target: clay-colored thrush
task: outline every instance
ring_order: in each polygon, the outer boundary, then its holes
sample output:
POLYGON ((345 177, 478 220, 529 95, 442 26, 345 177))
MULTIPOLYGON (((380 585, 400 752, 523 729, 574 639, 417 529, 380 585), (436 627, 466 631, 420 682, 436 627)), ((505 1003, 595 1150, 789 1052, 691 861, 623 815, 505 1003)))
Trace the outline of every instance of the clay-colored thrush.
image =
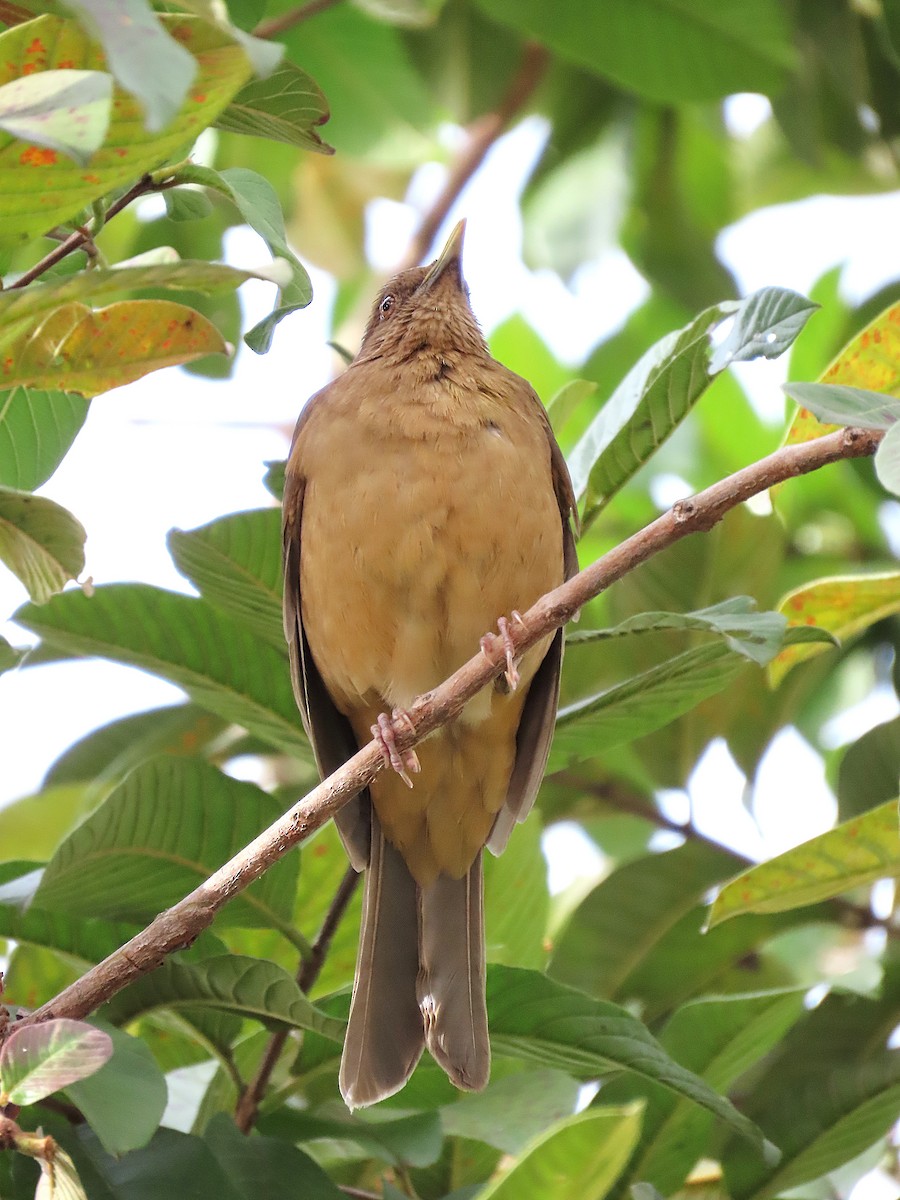
POLYGON ((550 636, 513 663, 507 636, 508 674, 473 698, 458 717, 420 744, 417 753, 398 754, 393 735, 414 697, 434 687, 475 653, 485 630, 529 605, 577 569, 569 518, 575 507, 570 478, 541 403, 529 383, 491 358, 469 302, 461 267, 463 222, 431 267, 405 270, 381 289, 358 356, 343 374, 309 400, 298 421, 287 469, 284 503, 285 624, 297 700, 323 776, 336 769, 375 733, 394 766, 338 813, 337 825, 354 868, 367 871, 355 985, 340 1074, 341 1093, 351 1108, 370 1104, 401 1089, 426 1046, 457 1087, 477 1090, 487 1084, 490 1062, 485 996, 482 847, 498 853, 533 802, 546 763, 557 707, 563 632, 550 636))

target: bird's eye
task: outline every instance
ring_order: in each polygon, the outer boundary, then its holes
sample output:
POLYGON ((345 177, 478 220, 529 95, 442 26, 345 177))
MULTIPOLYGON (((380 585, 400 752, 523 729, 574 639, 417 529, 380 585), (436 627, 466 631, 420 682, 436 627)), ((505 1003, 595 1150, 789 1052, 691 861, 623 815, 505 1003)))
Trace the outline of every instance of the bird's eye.
POLYGON ((386 316, 392 308, 394 303, 394 298, 390 295, 386 295, 382 300, 379 306, 379 311, 382 316, 386 316))

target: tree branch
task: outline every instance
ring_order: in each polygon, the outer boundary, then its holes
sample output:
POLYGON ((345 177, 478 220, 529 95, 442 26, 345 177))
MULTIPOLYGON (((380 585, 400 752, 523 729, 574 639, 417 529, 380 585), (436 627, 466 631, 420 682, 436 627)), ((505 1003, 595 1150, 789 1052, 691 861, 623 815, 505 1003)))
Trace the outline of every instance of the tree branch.
POLYGON ((271 38, 289 30, 308 19, 336 5, 341 0, 308 0, 308 2, 278 16, 259 22, 253 31, 254 36, 261 38, 271 38))
MULTIPOLYGON (((305 840, 373 779, 384 766, 380 750, 374 739, 189 895, 154 920, 147 928, 16 1026, 49 1018, 86 1016, 134 980, 156 968, 171 953, 192 943, 212 921, 218 911, 293 847, 305 840)), ((636 567, 690 533, 710 530, 734 507, 775 484, 834 462, 873 454, 883 434, 850 427, 803 444, 786 446, 678 504, 536 603, 509 629, 516 654, 520 654, 571 619, 585 604, 636 567)), ((465 704, 505 668, 505 654, 498 638, 489 649, 479 652, 436 689, 419 697, 409 710, 410 724, 397 738, 401 750, 407 749, 458 714, 465 704)))
POLYGON ((539 83, 549 61, 549 54, 544 46, 529 41, 525 46, 520 64, 497 108, 479 117, 468 126, 466 142, 451 168, 443 189, 423 218, 411 241, 399 270, 416 265, 428 255, 437 232, 457 198, 480 166, 492 146, 527 102, 539 83))

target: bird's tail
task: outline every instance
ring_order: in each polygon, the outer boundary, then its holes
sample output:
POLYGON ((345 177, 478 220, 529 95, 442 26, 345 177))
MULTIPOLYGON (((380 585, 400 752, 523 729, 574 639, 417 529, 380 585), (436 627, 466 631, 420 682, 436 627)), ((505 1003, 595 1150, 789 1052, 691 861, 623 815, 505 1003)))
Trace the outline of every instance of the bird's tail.
POLYGON ((418 970, 418 889, 399 852, 386 841, 374 810, 371 816, 371 844, 365 884, 360 938, 351 1006, 340 1071, 340 1090, 349 1108, 361 1108, 393 1094, 403 1086, 418 1061, 425 1044, 423 1021, 416 994, 418 970))
POLYGON ((481 854, 460 881, 443 876, 427 888, 418 888, 399 852, 387 842, 373 811, 370 860, 366 875, 361 932, 352 1002, 340 1071, 340 1089, 349 1108, 369 1105, 396 1093, 411 1075, 425 1045, 458 1087, 477 1090, 488 1082, 490 1059, 486 1011, 481 854))
POLYGON ((490 1070, 490 1055, 485 994, 485 965, 482 855, 480 851, 467 874, 459 880, 441 875, 431 886, 420 891, 421 912, 418 993, 428 1049, 456 1086, 468 1090, 479 1090, 487 1084, 490 1070))

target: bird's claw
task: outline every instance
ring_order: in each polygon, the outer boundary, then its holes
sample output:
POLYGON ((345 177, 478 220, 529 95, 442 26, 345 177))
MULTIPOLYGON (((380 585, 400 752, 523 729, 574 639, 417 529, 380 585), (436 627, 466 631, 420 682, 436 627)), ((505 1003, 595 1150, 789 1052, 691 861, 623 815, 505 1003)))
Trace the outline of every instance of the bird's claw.
POLYGON ((403 726, 408 731, 414 730, 412 720, 404 710, 394 709, 391 715, 380 713, 376 724, 371 726, 371 733, 378 744, 386 766, 390 766, 411 789, 414 785, 409 773, 419 773, 421 767, 414 749, 402 750, 397 746, 396 736, 399 731, 398 727, 403 726))
MULTIPOLYGON (((518 611, 513 610, 509 619, 500 616, 497 623, 499 638, 504 648, 506 660, 506 668, 504 676, 510 691, 516 691, 520 678, 515 656, 515 649, 510 631, 510 620, 524 629, 526 624, 518 611)), ((494 648, 495 639, 497 635, 491 634, 484 635, 480 642, 481 650, 486 656, 490 657, 494 648)))

